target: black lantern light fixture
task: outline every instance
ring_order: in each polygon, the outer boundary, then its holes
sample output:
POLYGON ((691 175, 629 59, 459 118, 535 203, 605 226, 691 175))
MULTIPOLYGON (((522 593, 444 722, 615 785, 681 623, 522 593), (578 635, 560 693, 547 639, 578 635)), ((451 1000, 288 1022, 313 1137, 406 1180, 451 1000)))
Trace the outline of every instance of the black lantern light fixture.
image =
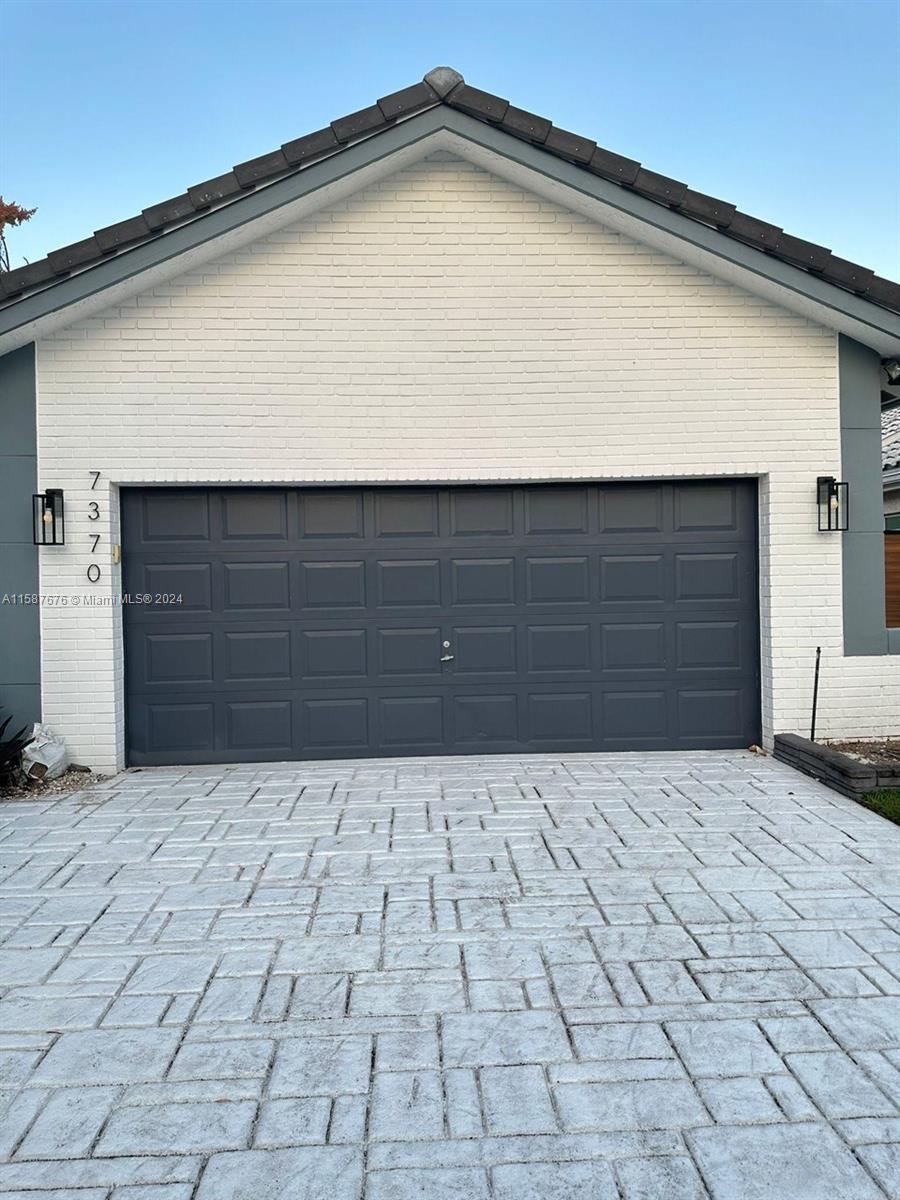
POLYGON ((849 486, 847 482, 838 481, 832 476, 818 476, 817 484, 818 530, 824 532, 842 532, 848 530, 849 506, 849 486))
POLYGON ((44 493, 33 494, 33 540, 35 545, 42 546, 64 545, 65 539, 64 499, 62 489, 48 489, 44 493))

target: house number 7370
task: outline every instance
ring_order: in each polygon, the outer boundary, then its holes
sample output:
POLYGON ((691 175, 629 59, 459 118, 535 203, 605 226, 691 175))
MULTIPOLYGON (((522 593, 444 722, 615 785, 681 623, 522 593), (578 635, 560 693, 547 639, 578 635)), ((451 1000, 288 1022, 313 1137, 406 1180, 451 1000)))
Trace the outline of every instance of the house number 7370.
MULTIPOLYGON (((92 562, 88 567, 86 573, 88 580, 93 583, 98 582, 101 576, 101 569, 98 563, 92 562)), ((99 520, 100 515, 99 503, 91 500, 88 505, 88 520, 93 521, 99 520)), ((92 542, 90 554, 95 554, 101 538, 99 534, 90 534, 89 537, 92 542)), ((98 471, 89 471, 92 479, 90 490, 94 491, 102 474, 98 471)))

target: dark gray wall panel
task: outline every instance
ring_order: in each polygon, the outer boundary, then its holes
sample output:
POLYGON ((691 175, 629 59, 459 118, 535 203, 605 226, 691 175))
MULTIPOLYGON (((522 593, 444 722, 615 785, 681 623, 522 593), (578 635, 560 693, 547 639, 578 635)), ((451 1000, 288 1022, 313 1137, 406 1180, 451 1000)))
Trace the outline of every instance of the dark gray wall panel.
POLYGON ((147 489, 122 492, 125 590, 182 595, 182 603, 125 607, 128 738, 132 764, 543 750, 710 748, 746 746, 759 738, 756 487, 750 480, 664 484, 380 489, 147 489))
POLYGON ((39 590, 38 551, 32 540, 32 495, 37 489, 36 448, 36 396, 34 347, 33 343, 0 357, 0 600, 7 596, 7 603, 0 603, 0 704, 3 710, 0 721, 11 715, 15 729, 41 719, 39 610, 36 603, 20 603, 18 596, 36 596, 39 590))

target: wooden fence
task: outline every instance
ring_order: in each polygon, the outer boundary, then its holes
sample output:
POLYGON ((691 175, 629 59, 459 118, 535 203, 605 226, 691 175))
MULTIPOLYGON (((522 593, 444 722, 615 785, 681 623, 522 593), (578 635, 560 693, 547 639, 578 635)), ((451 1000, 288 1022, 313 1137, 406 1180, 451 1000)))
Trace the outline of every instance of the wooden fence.
POLYGON ((886 615, 888 627, 900 627, 900 530, 885 532, 885 576, 886 598, 886 615))

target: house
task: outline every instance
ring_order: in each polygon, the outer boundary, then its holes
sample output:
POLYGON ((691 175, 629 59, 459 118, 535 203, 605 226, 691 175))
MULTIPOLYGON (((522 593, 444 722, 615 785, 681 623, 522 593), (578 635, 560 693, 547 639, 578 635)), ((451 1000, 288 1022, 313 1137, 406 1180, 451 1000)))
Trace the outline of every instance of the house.
POLYGON ((132 765, 499 752, 735 748, 808 727, 815 649, 821 645, 820 734, 878 737, 900 729, 900 630, 886 628, 879 451, 882 362, 900 354, 900 285, 468 84, 453 69, 437 68, 420 82, 3 277, 0 312, 2 581, 2 703, 61 732, 75 758, 103 771, 132 765), (32 492, 57 504, 63 496, 64 545, 32 545, 32 492), (818 479, 838 480, 834 508, 818 479), (10 602, 39 593, 41 605, 10 602))

